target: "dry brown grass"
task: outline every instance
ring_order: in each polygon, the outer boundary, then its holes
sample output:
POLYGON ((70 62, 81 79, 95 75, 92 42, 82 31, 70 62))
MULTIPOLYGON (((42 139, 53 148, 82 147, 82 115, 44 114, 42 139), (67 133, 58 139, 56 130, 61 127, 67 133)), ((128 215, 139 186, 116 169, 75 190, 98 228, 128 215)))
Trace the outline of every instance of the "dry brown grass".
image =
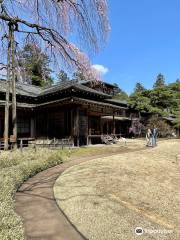
MULTIPOLYGON (((98 159, 90 161, 71 168, 64 172, 56 182, 54 190, 58 203, 68 217, 87 238, 91 240, 114 240, 151 239, 169 240, 173 239, 180 240, 180 163, 177 156, 180 154, 180 140, 169 140, 160 142, 157 148, 151 148, 137 152, 131 152, 98 159), (146 233, 140 237, 135 235, 134 229, 139 226, 145 229, 152 230, 154 229, 159 230, 169 229, 173 231, 167 234, 161 233, 146 233)), ((144 143, 138 142, 139 146, 144 143)))

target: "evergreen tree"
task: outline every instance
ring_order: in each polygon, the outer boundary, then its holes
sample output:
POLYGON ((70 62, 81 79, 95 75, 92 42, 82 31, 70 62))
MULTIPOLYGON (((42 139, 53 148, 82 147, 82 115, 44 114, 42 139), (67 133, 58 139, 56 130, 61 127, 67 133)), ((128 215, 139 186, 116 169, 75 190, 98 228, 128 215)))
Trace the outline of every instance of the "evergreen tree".
POLYGON ((178 109, 175 109, 177 110, 173 112, 175 117, 174 126, 178 128, 180 128, 180 105, 178 109))
POLYGON ((160 73, 157 77, 157 78, 153 86, 154 89, 159 88, 165 87, 165 79, 163 75, 161 74, 160 73))
POLYGON ((61 70, 58 75, 58 80, 63 83, 64 82, 70 81, 69 77, 68 77, 67 73, 62 70, 61 70))
POLYGON ((73 80, 79 82, 86 80, 90 80, 88 79, 86 79, 84 75, 81 71, 76 71, 73 75, 73 80))
POLYGON ((117 84, 113 84, 117 87, 117 90, 114 96, 113 95, 113 99, 119 100, 122 101, 128 101, 129 97, 127 93, 120 88, 119 88, 117 84))
POLYGON ((176 82, 169 84, 169 86, 167 87, 169 87, 172 92, 173 90, 174 95, 174 99, 175 97, 177 101, 180 102, 180 80, 178 79, 177 78, 176 82))
POLYGON ((135 86, 134 92, 137 93, 138 93, 142 92, 146 90, 143 85, 139 82, 137 82, 135 86))
POLYGON ((27 44, 22 51, 18 52, 20 70, 22 77, 23 75, 22 80, 25 82, 31 83, 32 85, 41 86, 47 86, 52 84, 53 80, 51 76, 51 72, 52 72, 49 66, 50 62, 49 58, 46 54, 42 52, 40 48, 33 44, 27 44))
POLYGON ((150 105, 151 101, 149 97, 148 99, 148 97, 143 95, 143 94, 138 93, 134 93, 130 95, 129 101, 129 105, 133 108, 142 112, 151 112, 151 103, 150 105))
POLYGON ((157 106, 153 106, 151 102, 151 98, 150 93, 151 95, 151 90, 145 90, 144 92, 136 93, 131 94, 128 101, 131 107, 134 108, 139 111, 144 112, 153 113, 162 114, 162 109, 158 108, 157 106))
POLYGON ((153 107, 157 107, 162 110, 170 113, 172 108, 176 106, 176 102, 174 98, 174 94, 173 91, 166 86, 165 87, 161 87, 151 90, 150 95, 151 100, 151 104, 153 107))
POLYGON ((177 78, 176 82, 169 84, 169 88, 173 91, 174 95, 173 93, 174 97, 174 100, 176 104, 177 105, 172 106, 172 113, 175 117, 175 122, 174 120, 175 127, 180 128, 180 80, 178 79, 177 78))

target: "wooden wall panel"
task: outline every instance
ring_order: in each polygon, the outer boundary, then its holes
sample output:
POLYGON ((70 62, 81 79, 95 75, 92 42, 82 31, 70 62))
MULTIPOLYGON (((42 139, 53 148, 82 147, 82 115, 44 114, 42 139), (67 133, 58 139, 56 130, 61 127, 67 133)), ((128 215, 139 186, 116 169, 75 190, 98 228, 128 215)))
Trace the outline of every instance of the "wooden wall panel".
POLYGON ((79 135, 82 136, 87 136, 88 134, 88 117, 86 113, 86 111, 80 111, 79 114, 80 114, 79 117, 79 135))
POLYGON ((65 115, 63 111, 59 111, 61 112, 53 112, 49 114, 48 119, 48 135, 51 137, 61 138, 64 137, 65 133, 65 115))

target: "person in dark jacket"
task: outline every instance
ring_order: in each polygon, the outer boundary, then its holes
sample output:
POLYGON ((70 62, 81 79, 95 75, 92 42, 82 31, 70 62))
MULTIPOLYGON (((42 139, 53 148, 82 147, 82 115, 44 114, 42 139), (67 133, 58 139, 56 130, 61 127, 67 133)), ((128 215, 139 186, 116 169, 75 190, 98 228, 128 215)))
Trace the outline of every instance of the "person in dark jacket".
POLYGON ((152 130, 152 147, 153 147, 157 146, 157 142, 158 130, 155 126, 152 130))

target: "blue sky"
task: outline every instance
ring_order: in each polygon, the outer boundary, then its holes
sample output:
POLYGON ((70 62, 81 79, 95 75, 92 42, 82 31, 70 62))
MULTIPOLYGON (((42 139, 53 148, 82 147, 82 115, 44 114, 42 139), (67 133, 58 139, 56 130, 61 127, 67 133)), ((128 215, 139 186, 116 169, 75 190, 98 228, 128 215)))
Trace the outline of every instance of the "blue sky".
POLYGON ((180 0, 109 0, 109 10, 111 26, 111 31, 107 45, 101 52, 92 59, 93 64, 100 64, 109 69, 108 72, 102 77, 110 83, 118 83, 121 88, 129 93, 133 90, 134 86, 137 81, 141 82, 144 86, 148 88, 152 87, 154 81, 159 73, 165 74, 166 82, 171 82, 180 77, 180 0))

